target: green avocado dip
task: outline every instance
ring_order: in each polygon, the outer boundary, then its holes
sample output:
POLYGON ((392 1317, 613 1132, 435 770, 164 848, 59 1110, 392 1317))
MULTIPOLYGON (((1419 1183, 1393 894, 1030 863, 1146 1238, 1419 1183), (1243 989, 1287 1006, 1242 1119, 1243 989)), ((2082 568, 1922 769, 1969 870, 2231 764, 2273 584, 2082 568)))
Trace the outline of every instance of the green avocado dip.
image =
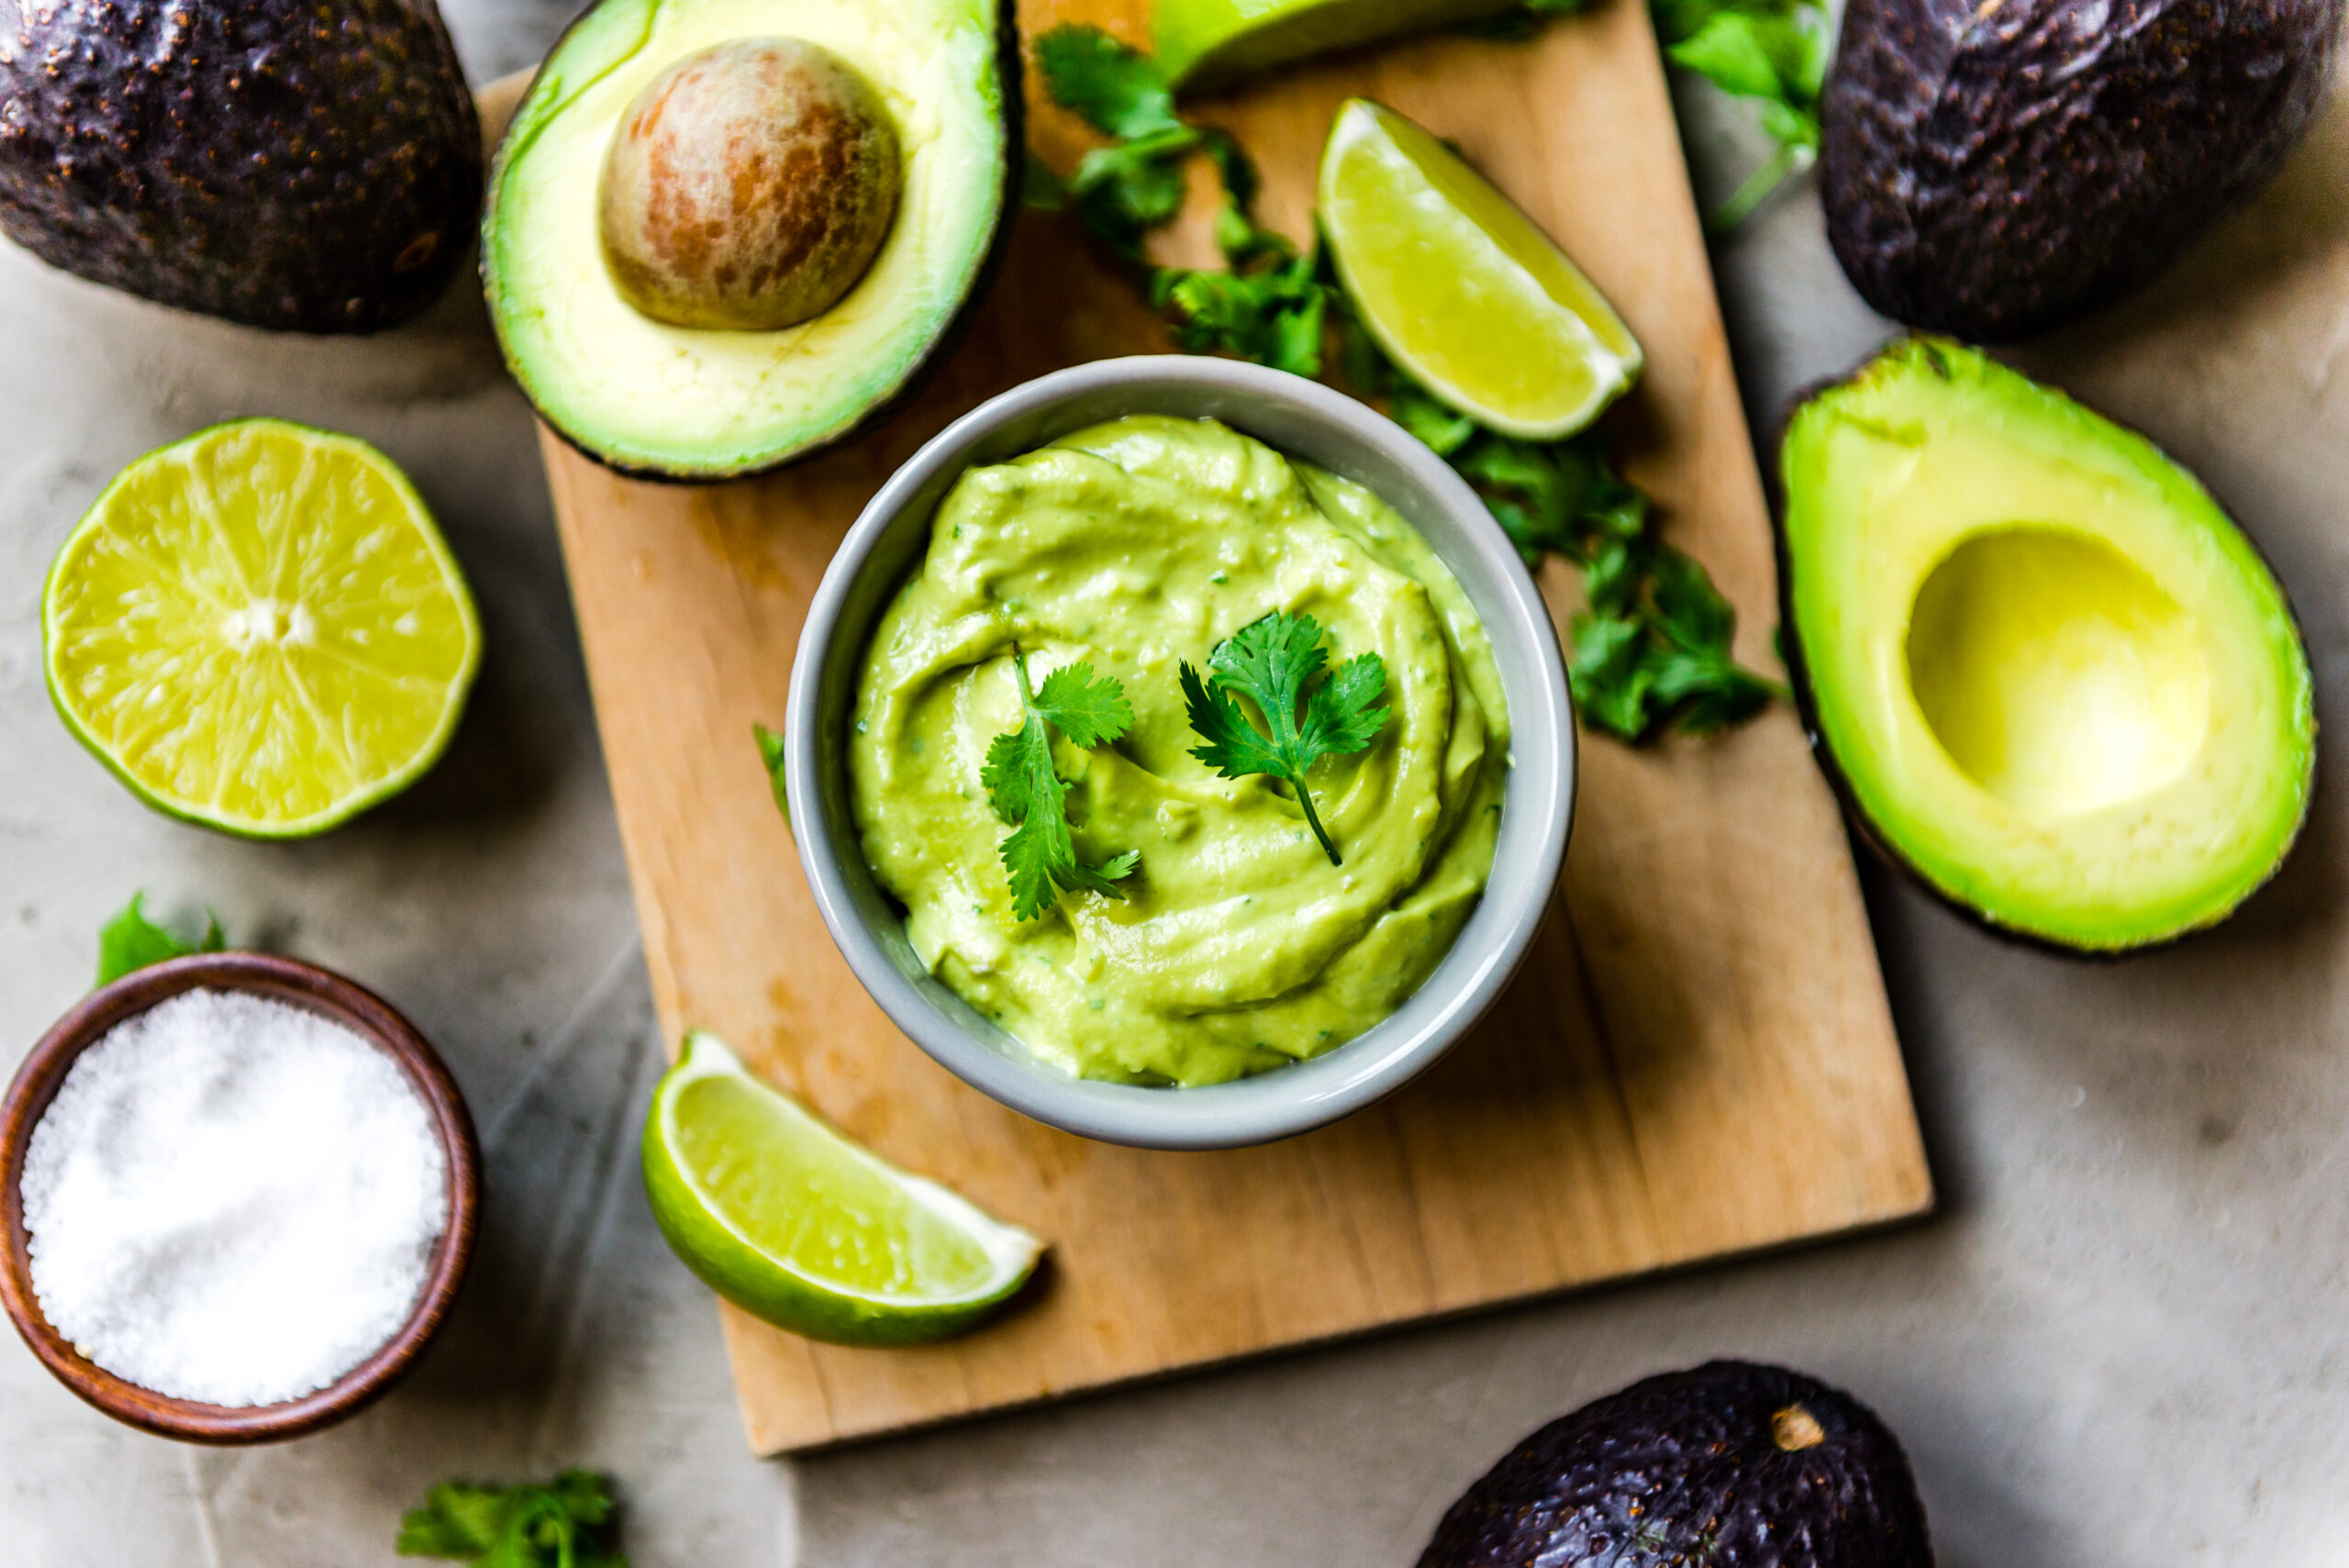
POLYGON ((1488 640, 1464 593, 1417 531, 1372 493, 1213 422, 1148 416, 1096 426, 1012 461, 966 473, 938 510, 927 556, 879 623, 861 675, 851 748, 853 806, 868 863, 905 907, 910 944, 944 984, 1045 1060, 1088 1078, 1185 1087, 1229 1081, 1332 1050, 1386 1018, 1434 970, 1471 913, 1489 877, 1508 767, 1508 710, 1488 640), (1309 615, 1324 628, 1330 665, 1366 651, 1384 660, 1390 715, 1364 751, 1324 758, 1307 773, 1309 794, 1344 863, 1330 863, 1286 785, 1265 777, 1223 778, 1197 759, 1177 667, 1203 668, 1224 639, 1275 611, 1309 615), (1052 738, 1077 855, 1088 865, 1137 851, 1141 863, 1115 896, 1068 892, 1033 920, 1018 920, 997 849, 1008 834, 980 780, 990 740, 1022 722, 1014 648, 1035 682, 1078 660, 1120 683, 1135 716, 1122 740, 1085 750, 1052 738))

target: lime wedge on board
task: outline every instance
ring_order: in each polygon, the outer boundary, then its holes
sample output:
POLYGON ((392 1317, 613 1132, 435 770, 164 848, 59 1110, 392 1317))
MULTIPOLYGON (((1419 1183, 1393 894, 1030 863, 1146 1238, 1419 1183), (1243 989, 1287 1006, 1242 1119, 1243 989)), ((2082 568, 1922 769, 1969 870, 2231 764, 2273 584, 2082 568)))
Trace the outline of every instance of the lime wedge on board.
POLYGON ((50 568, 43 600, 44 663, 50 698, 70 729, 137 794, 160 810, 231 833, 258 838, 304 837, 331 827, 406 787, 433 763, 454 731, 478 664, 482 634, 468 587, 420 496, 388 458, 358 439, 259 417, 216 426, 139 458, 106 487, 70 534, 50 568))
POLYGON ((1153 53, 1162 70, 1176 85, 1213 85, 1296 60, 1388 37, 1425 30, 1505 10, 1514 0, 1159 0, 1152 12, 1153 53))
POLYGON ((720 1039, 696 1030, 656 1092, 640 1146, 646 1185, 655 1220, 681 1260, 722 1296, 770 1323, 809 1338, 852 1345, 900 1345, 930 1341, 960 1332, 1016 1292, 1032 1273, 1043 1243, 936 1184, 900 1171, 829 1127, 794 1100, 754 1079, 720 1039))
POLYGON ((1643 363, 1641 348, 1608 301, 1548 235, 1459 156, 1418 124, 1366 99, 1344 103, 1334 120, 1319 169, 1316 202, 1337 271, 1363 321, 1387 354, 1436 396, 1491 430, 1531 439, 1557 439, 1581 430, 1634 382, 1643 363))

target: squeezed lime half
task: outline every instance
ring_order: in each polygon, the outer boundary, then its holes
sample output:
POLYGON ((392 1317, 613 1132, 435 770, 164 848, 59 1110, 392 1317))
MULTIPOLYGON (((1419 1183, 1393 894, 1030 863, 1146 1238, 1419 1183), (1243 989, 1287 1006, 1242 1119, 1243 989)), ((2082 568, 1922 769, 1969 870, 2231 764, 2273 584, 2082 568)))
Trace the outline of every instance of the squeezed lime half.
POLYGON ((45 674, 52 701, 70 729, 142 799, 170 814, 243 837, 295 838, 325 830, 405 788, 436 762, 454 732, 480 659, 481 630, 468 587, 420 496, 390 459, 359 439, 275 419, 250 418, 213 427, 139 458, 105 489, 63 543, 49 573, 43 605, 45 674))
POLYGON ((809 1338, 852 1345, 899 1345, 932 1341, 963 1331, 1019 1290, 1042 1253, 1042 1242, 935 1183, 899 1170, 825 1124, 796 1101, 753 1078, 722 1040, 696 1030, 656 1092, 641 1141, 644 1178, 655 1219, 676 1254, 720 1296, 769 1322, 809 1338))

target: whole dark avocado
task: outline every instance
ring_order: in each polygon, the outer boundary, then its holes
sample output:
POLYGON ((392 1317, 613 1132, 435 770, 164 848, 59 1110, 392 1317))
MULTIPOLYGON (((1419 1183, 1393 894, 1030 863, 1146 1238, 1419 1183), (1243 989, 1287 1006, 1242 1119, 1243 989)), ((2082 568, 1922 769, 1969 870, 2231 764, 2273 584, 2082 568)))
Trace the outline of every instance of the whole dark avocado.
POLYGON ((1716 1361, 1688 1371, 1653 1376, 1560 1418, 1527 1438, 1452 1506, 1419 1561, 1419 1568, 1929 1568, 1932 1562, 1922 1506, 1899 1443, 1875 1415, 1851 1396, 1798 1372, 1742 1362, 1716 1361))
POLYGON ((449 36, 431 0, 19 0, 0 8, 0 231, 41 259, 77 275, 173 306, 263 328, 314 332, 369 332, 398 323, 431 303, 462 261, 478 217, 484 171, 478 121, 449 36))
POLYGON ((1847 275, 1872 306, 1900 322, 1982 342, 2028 337, 2106 304, 2161 268, 2199 230, 2265 185, 2321 105, 2343 20, 2343 0, 2242 0, 2223 6, 2176 0, 1851 0, 1822 102, 1821 186, 1830 239, 1847 275))

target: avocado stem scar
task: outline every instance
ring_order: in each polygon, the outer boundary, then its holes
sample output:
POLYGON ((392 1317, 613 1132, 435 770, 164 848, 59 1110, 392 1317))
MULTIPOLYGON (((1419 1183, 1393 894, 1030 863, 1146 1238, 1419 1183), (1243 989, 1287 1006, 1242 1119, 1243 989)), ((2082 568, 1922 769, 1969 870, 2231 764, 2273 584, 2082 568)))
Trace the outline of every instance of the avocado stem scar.
POLYGON ((1778 1409, 1771 1418, 1771 1434, 1776 1446, 1787 1452, 1795 1452, 1820 1445, 1825 1441, 1826 1434, 1818 1420, 1799 1403, 1778 1409))

